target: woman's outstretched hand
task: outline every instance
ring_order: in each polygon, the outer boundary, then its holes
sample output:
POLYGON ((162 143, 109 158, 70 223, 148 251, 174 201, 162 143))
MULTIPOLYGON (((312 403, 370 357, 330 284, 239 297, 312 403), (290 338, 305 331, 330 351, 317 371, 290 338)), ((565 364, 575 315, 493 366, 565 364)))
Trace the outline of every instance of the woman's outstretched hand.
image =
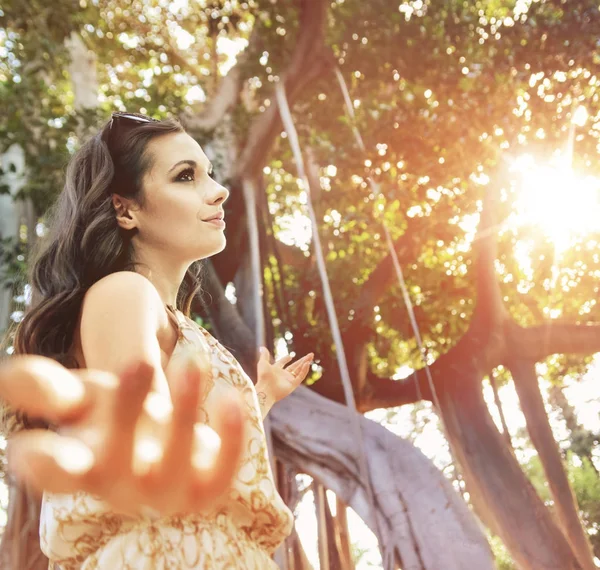
POLYGON ((107 502, 116 511, 133 516, 145 512, 158 516, 209 509, 217 504, 229 487, 241 457, 244 425, 241 399, 221 400, 211 414, 216 432, 205 425, 196 423, 199 399, 207 373, 199 361, 192 357, 169 379, 171 398, 150 392, 154 372, 152 367, 143 363, 135 364, 119 376, 96 370, 68 370, 51 359, 38 356, 11 357, 0 369, 0 398, 32 417, 42 418, 59 427, 57 432, 37 429, 19 432, 10 438, 7 451, 9 467, 16 475, 39 491, 62 493, 87 492, 107 502))
POLYGON ((257 366, 257 378, 256 389, 262 407, 261 393, 268 407, 274 403, 284 398, 293 392, 305 379, 309 371, 314 358, 314 354, 310 353, 295 361, 291 356, 287 355, 272 363, 270 354, 267 348, 261 346, 260 353, 260 357, 257 366))

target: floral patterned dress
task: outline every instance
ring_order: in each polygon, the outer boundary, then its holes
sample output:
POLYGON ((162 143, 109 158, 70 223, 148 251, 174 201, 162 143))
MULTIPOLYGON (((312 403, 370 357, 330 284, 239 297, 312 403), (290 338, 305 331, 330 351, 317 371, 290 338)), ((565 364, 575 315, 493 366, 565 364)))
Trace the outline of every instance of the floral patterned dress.
POLYGON ((40 520, 40 541, 42 550, 50 559, 49 570, 265 570, 278 568, 270 556, 292 530, 293 515, 276 490, 270 465, 262 417, 253 383, 230 353, 205 330, 179 312, 169 308, 169 315, 178 322, 179 338, 166 371, 190 347, 209 352, 212 360, 212 379, 207 385, 200 404, 200 421, 210 425, 211 400, 233 390, 240 391, 249 410, 248 440, 241 463, 224 506, 208 514, 189 513, 153 519, 148 516, 128 517, 112 512, 109 506, 98 498, 82 492, 72 495, 44 494, 40 520))

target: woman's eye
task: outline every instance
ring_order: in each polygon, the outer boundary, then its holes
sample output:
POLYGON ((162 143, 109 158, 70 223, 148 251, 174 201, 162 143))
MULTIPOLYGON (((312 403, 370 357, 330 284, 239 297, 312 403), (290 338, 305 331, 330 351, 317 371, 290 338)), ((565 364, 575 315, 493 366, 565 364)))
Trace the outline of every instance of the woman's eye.
POLYGON ((183 181, 185 182, 194 180, 194 169, 190 167, 186 169, 179 174, 176 179, 178 181, 183 181))

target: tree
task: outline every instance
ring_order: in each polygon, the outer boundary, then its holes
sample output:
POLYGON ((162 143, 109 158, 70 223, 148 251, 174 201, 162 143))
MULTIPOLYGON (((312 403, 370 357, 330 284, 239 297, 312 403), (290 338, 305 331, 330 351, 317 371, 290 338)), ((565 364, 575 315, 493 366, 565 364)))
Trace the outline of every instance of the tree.
MULTIPOLYGON (((205 295, 193 307, 250 372, 254 370, 256 314, 247 233, 248 208, 243 185, 255 187, 267 344, 283 337, 296 353, 313 351, 320 357, 308 389, 300 390, 271 412, 276 456, 301 470, 310 464, 314 474, 351 504, 352 463, 346 464, 335 455, 344 442, 329 439, 330 454, 314 452, 324 443, 309 437, 318 431, 313 406, 347 423, 336 403, 346 403, 311 242, 286 229, 307 201, 297 182, 298 170, 282 127, 273 85, 283 81, 309 170, 311 190, 358 408, 362 411, 433 400, 478 517, 501 538, 520 568, 593 568, 591 551, 540 396, 534 365, 558 353, 555 376, 586 368, 591 354, 600 351, 597 233, 580 234, 571 226, 568 243, 560 251, 527 223, 514 223, 521 196, 511 174, 504 178, 502 158, 529 152, 545 157, 566 146, 576 171, 597 176, 598 110, 598 5, 590 0, 523 2, 409 2, 397 5, 382 1, 205 2, 192 5, 133 2, 128 8, 105 0, 91 4, 63 1, 49 7, 8 2, 1 17, 5 53, 0 70, 1 97, 8 111, 0 120, 1 147, 17 142, 24 148, 30 175, 21 195, 32 199, 39 217, 60 188, 60 168, 83 125, 93 125, 112 108, 179 116, 216 164, 219 177, 229 185, 227 250, 206 265, 205 295), (493 422, 481 393, 482 379, 501 367, 509 371, 554 499, 556 517, 549 512, 493 422), (98 107, 74 110, 72 78, 66 74, 73 31, 97 57, 98 107), (431 384, 405 306, 381 223, 389 227, 429 363, 431 384), (357 120, 348 119, 335 73, 337 67, 348 84, 357 120), (581 103, 591 116, 585 127, 577 128, 571 119, 581 103), (235 62, 223 50, 229 39, 244 48, 235 62), (353 143, 352 126, 360 131, 368 154, 353 143), (409 377, 395 379, 401 365, 415 370, 409 377), (369 176, 380 185, 379 196, 368 185, 369 176), (235 305, 224 292, 227 286, 235 290, 235 305)), ((436 568, 436 543, 427 536, 425 509, 403 505, 410 539, 394 537, 389 522, 399 507, 380 501, 378 509, 382 532, 405 567, 436 568)), ((485 558, 472 518, 452 493, 447 522, 485 558)), ((388 455, 369 456, 371 470, 396 467, 404 445, 395 440, 388 455)), ((400 500, 415 481, 399 476, 394 492, 400 500)), ((422 466, 422 489, 432 488, 439 478, 422 466)), ((369 424, 366 437, 385 442, 390 436, 369 424)), ((403 467, 419 462, 418 456, 406 451, 403 467)))

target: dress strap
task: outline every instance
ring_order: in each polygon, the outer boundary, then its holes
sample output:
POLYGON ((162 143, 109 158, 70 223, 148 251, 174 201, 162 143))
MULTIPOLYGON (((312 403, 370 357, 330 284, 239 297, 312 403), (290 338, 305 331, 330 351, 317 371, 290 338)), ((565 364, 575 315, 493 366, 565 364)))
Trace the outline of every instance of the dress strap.
POLYGON ((167 313, 171 320, 175 324, 178 334, 178 338, 180 339, 184 336, 182 329, 182 323, 178 314, 177 310, 173 308, 173 306, 169 304, 166 304, 167 313))

